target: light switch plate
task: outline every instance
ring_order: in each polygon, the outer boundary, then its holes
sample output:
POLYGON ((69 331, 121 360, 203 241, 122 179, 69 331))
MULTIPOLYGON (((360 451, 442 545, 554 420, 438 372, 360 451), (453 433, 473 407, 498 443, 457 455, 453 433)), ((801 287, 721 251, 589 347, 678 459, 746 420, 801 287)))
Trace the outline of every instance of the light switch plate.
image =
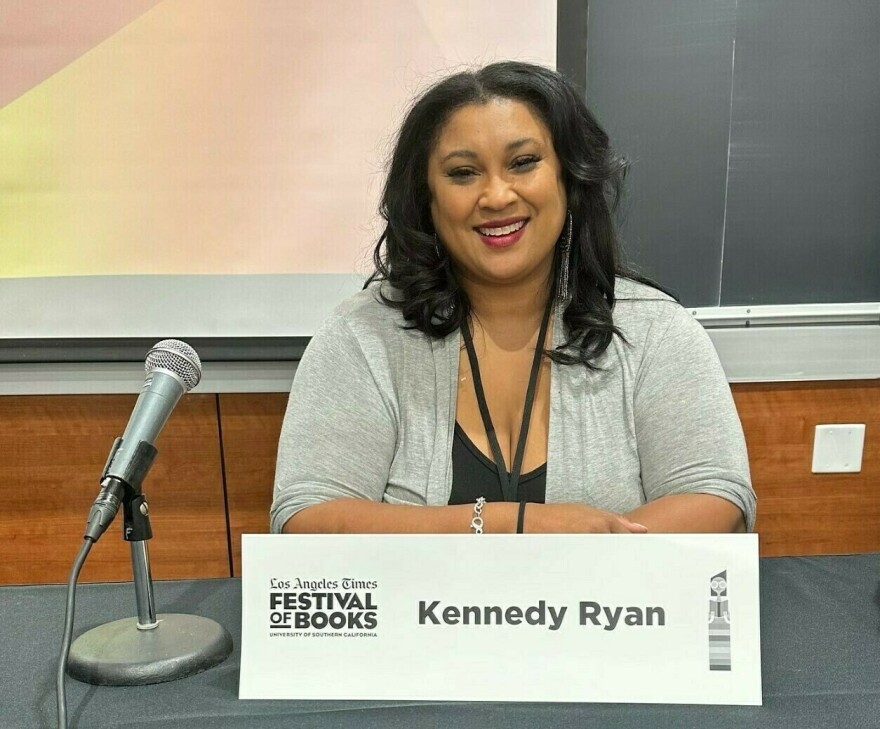
POLYGON ((865 424, 824 424, 816 426, 814 439, 812 469, 812 473, 841 473, 860 472, 862 460, 865 430, 865 424))

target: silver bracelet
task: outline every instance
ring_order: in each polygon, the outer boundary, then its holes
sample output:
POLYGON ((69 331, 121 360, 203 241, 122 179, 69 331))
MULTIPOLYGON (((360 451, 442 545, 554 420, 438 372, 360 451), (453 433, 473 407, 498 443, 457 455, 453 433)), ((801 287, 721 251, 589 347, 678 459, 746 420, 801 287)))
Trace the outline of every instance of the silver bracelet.
POLYGON ((484 522, 482 516, 482 511, 486 501, 485 497, 478 497, 474 505, 473 517, 470 523, 470 527, 475 534, 483 534, 483 528, 484 522))

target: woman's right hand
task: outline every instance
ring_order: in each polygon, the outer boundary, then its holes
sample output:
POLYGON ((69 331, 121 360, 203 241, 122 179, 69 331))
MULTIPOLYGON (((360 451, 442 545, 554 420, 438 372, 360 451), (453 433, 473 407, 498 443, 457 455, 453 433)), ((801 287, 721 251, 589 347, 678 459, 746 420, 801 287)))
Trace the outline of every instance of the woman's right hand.
POLYGON ((640 524, 631 521, 623 516, 582 504, 573 503, 545 504, 528 503, 525 508, 523 525, 525 533, 596 533, 600 534, 621 533, 647 533, 647 528, 640 524))

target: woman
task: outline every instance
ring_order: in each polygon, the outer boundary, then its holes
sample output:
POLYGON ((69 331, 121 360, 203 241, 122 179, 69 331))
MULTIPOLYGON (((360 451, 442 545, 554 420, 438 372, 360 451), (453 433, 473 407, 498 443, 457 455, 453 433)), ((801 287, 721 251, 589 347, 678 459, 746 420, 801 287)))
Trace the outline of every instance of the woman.
POLYGON ((629 274, 620 263, 612 216, 624 164, 612 156, 606 136, 569 83, 552 70, 509 61, 449 77, 428 90, 410 109, 399 134, 380 208, 387 225, 375 251, 376 271, 363 291, 338 308, 311 341, 297 372, 280 440, 272 518, 273 531, 298 532, 716 532, 752 529, 755 505, 742 430, 716 353, 701 326, 673 299, 629 274))

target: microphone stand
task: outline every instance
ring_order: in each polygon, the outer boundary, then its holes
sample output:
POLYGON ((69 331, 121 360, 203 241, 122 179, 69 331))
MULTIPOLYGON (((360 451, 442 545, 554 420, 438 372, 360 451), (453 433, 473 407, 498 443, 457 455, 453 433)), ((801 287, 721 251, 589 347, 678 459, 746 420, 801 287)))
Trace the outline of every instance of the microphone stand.
MULTIPOLYGON (((104 474, 101 481, 106 484, 108 478, 123 486, 123 537, 130 545, 137 614, 137 618, 127 618, 101 625, 79 636, 70 647, 68 674, 79 681, 99 685, 133 686, 172 681, 204 671, 222 662, 230 655, 233 645, 230 633, 217 622, 197 615, 181 614, 156 614, 147 541, 152 538, 148 504, 140 489, 140 483, 157 452, 150 443, 139 442, 135 467, 128 473, 125 481, 104 474)), ((118 449, 121 439, 117 439, 113 452, 118 449)))

